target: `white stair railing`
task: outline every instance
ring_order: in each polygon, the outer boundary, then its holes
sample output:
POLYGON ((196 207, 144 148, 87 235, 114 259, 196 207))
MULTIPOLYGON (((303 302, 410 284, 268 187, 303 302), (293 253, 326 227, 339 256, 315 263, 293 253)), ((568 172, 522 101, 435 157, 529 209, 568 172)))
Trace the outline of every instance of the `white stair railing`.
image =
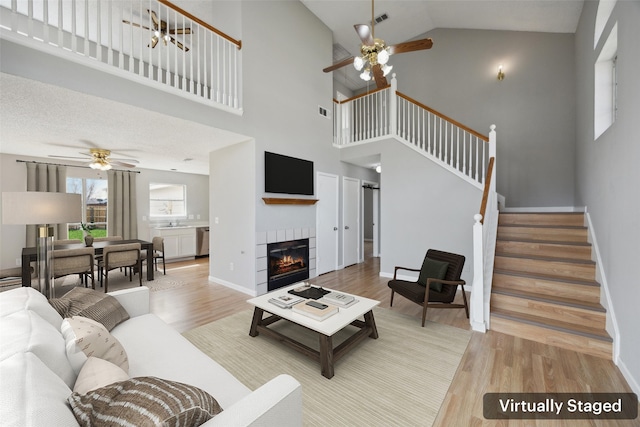
POLYGON ((0 37, 68 59, 187 97, 238 114, 242 112, 241 79, 241 42, 228 36, 165 0, 130 0, 124 1, 102 0, 0 0, 0 37), (154 31, 152 11, 157 18, 159 31, 154 31), (180 28, 190 28, 190 34, 178 34, 180 28), (154 36, 158 39, 154 48, 151 41, 154 36))
POLYGON ((334 101, 334 145, 341 147, 368 142, 386 137, 394 137, 408 146, 471 183, 478 188, 483 186, 489 160, 489 138, 397 91, 397 81, 394 73, 390 87, 377 90, 342 101, 334 101))
POLYGON ((473 238, 474 272, 470 303, 470 323, 473 330, 484 332, 490 328, 490 300, 497 233, 498 219, 498 204, 496 188, 496 165, 495 161, 496 145, 496 138, 495 125, 492 125, 489 137, 490 157, 480 213, 474 215, 473 238))

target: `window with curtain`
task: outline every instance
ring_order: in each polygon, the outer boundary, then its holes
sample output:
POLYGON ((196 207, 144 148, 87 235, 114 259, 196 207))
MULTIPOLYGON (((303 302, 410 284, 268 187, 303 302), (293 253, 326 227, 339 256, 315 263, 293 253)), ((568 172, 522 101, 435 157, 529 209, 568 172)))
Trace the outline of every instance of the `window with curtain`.
MULTIPOLYGON (((82 195, 82 222, 86 224, 91 231, 89 232, 95 237, 103 237, 107 235, 108 188, 108 182, 104 179, 96 179, 72 177, 66 177, 67 193, 73 193, 82 195)), ((80 223, 71 223, 68 227, 68 238, 73 239, 83 239, 83 231, 80 223)))

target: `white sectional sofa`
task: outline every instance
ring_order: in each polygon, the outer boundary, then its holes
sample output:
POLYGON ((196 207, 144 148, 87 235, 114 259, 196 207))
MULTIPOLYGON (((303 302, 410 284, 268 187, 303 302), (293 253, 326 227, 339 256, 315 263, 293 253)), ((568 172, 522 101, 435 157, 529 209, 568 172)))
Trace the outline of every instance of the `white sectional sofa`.
MULTIPOLYGON (((208 426, 302 426, 302 398, 300 383, 288 375, 280 375, 254 391, 247 388, 220 365, 200 351, 181 335, 149 311, 149 289, 143 286, 111 293, 126 310, 131 318, 111 329, 111 334, 122 344, 128 357, 130 377, 152 376, 193 385, 206 391, 218 401, 223 411, 203 425, 208 426)), ((78 425, 67 399, 71 395, 77 375, 70 365, 65 348, 65 340, 61 332, 62 318, 42 294, 30 288, 20 288, 0 293, 0 423, 4 426, 69 426, 78 425)))

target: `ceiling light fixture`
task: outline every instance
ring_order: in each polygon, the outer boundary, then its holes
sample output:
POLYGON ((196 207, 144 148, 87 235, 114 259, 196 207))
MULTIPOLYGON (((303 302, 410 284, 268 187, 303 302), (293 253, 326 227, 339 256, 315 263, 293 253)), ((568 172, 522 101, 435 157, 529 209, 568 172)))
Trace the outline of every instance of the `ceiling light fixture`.
POLYGON ((504 79, 505 75, 505 74, 503 71, 503 66, 501 63, 498 68, 497 80, 501 81, 504 79))
POLYGON ((361 56, 355 58, 353 64, 355 69, 358 71, 365 70, 360 74, 360 78, 365 81, 370 81, 372 77, 371 71, 375 65, 380 64, 385 77, 392 69, 394 67, 387 64, 391 55, 390 50, 383 40, 375 38, 375 33, 374 2, 372 1, 371 37, 373 38, 374 44, 372 45, 361 44, 361 56))
POLYGON ((109 160, 110 152, 109 150, 99 149, 91 149, 91 154, 92 152, 93 159, 89 165, 93 169, 105 171, 110 170, 112 167, 109 160))

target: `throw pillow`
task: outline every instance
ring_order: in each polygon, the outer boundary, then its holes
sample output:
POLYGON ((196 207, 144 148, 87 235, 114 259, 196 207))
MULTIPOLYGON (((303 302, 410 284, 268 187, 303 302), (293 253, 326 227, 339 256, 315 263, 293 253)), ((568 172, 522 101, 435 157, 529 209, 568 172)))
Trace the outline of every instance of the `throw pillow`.
POLYGON ((122 322, 129 319, 129 315, 126 311, 113 296, 91 289, 79 287, 75 287, 61 298, 49 300, 50 304, 54 307, 63 318, 75 316, 80 316, 90 318, 101 323, 110 331, 117 325, 122 322))
POLYGON ((223 410, 215 399, 201 388, 177 382, 153 377, 136 377, 100 388, 83 395, 74 392, 68 399, 78 422, 81 426, 93 426, 98 425, 108 418, 115 425, 130 425, 139 427, 154 426, 198 426, 212 418, 223 410))
POLYGON ((90 391, 112 384, 116 382, 128 380, 129 376, 123 369, 108 361, 92 356, 87 359, 82 368, 76 380, 73 391, 81 394, 85 394, 90 391))
MULTIPOLYGON (((449 265, 449 263, 435 260, 425 257, 418 279, 418 283, 426 287, 427 279, 428 278, 444 279, 449 265)), ((431 289, 437 292, 442 292, 442 283, 430 283, 430 289, 431 289)))
POLYGON ((87 359, 92 356, 106 360, 120 367, 127 373, 129 369, 129 365, 127 355, 124 348, 118 340, 110 334, 102 324, 91 319, 78 316, 74 316, 63 320, 61 331, 65 341, 67 357, 77 375, 80 372, 87 359))

